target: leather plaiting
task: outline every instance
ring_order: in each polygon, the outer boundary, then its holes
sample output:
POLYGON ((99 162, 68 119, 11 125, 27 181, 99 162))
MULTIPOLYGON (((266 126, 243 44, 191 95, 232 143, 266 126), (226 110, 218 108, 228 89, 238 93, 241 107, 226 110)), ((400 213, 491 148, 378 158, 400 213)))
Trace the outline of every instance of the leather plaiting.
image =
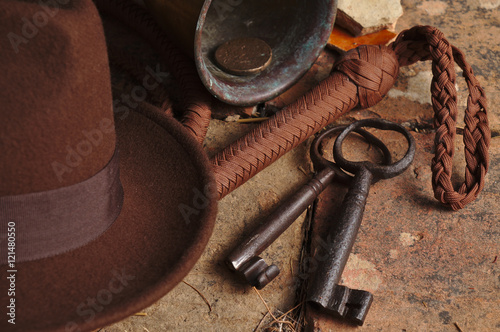
POLYGON ((476 199, 484 187, 485 178, 489 165, 489 157, 488 153, 491 137, 487 115, 487 101, 485 93, 475 76, 471 67, 466 61, 463 52, 450 44, 441 31, 429 26, 417 26, 399 34, 392 46, 398 56, 400 65, 408 65, 419 61, 432 60, 433 79, 431 85, 432 104, 434 111, 434 125, 436 129, 435 148, 436 152, 431 165, 433 177, 432 181, 435 198, 457 210, 476 199), (451 179, 452 175, 456 126, 458 111, 457 102, 455 63, 463 70, 463 76, 467 84, 469 92, 464 119, 465 124, 463 138, 466 164, 465 175, 465 181, 455 190, 451 179))

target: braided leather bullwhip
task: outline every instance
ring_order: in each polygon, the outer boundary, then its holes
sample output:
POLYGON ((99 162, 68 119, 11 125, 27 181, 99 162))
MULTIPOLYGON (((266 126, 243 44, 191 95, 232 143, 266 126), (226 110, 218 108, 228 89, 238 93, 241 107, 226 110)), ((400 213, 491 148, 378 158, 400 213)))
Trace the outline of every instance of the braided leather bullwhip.
POLYGON ((359 104, 363 107, 369 107, 375 105, 392 86, 397 76, 399 67, 395 54, 390 48, 383 46, 362 46, 347 54, 329 77, 295 102, 282 110, 268 120, 257 127, 248 134, 230 145, 212 159, 219 193, 221 198, 239 186, 293 148, 359 104))
POLYGON ((190 130, 200 143, 204 140, 211 117, 211 106, 212 98, 201 82, 196 69, 192 60, 185 55, 176 47, 175 47, 166 34, 157 24, 146 9, 130 0, 94 0, 99 11, 117 19, 125 25, 130 27, 141 35, 141 36, 151 44, 162 57, 170 73, 174 76, 180 87, 182 104, 180 106, 183 112, 183 117, 181 121, 186 128, 190 130))
POLYGON ((391 47, 361 46, 347 53, 334 69, 330 76, 301 98, 252 131, 223 150, 212 159, 218 187, 220 199, 233 190, 304 140, 358 105, 362 108, 370 107, 380 101, 394 83, 400 66, 407 65, 423 60, 432 60, 433 78, 431 88, 433 109, 435 110, 436 150, 432 163, 434 197, 456 211, 475 199, 484 186, 485 177, 489 164, 488 150, 491 136, 487 116, 487 104, 485 95, 462 52, 450 44, 438 29, 427 26, 417 26, 401 33, 391 47), (451 181, 456 128, 457 104, 454 61, 463 69, 469 92, 468 103, 465 115, 464 141, 466 165, 465 181, 456 192, 451 181))
MULTIPOLYGON (((397 77, 399 68, 420 61, 432 60, 433 79, 431 86, 432 102, 435 113, 436 140, 436 152, 432 163, 434 197, 456 211, 475 199, 483 188, 489 164, 488 152, 491 136, 487 116, 487 103, 485 95, 463 53, 449 43, 440 31, 431 26, 416 26, 399 34, 395 42, 388 46, 361 46, 347 53, 337 64, 330 76, 294 103, 288 106, 216 155, 212 160, 220 199, 315 133, 355 107, 368 108, 378 103, 393 85, 397 77), (456 130, 457 105, 455 61, 461 68, 469 90, 465 119, 464 139, 466 165, 465 180, 456 192, 451 181, 456 130)), ((96 0, 99 9, 118 18, 124 23, 135 29, 159 51, 184 93, 186 113, 182 122, 202 143, 210 120, 210 99, 202 86, 192 63, 174 47, 146 10, 130 1, 110 0, 96 0)))

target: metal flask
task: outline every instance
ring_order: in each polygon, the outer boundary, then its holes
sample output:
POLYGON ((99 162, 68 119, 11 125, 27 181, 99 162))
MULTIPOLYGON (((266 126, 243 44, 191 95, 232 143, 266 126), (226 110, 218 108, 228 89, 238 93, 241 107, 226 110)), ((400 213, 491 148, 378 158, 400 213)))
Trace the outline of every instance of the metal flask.
POLYGON ((274 98, 290 87, 307 72, 322 51, 332 30, 335 19, 337 4, 336 0, 198 0, 145 0, 146 4, 159 23, 184 50, 194 58, 201 79, 206 88, 217 98, 229 104, 244 106, 254 105, 274 98))

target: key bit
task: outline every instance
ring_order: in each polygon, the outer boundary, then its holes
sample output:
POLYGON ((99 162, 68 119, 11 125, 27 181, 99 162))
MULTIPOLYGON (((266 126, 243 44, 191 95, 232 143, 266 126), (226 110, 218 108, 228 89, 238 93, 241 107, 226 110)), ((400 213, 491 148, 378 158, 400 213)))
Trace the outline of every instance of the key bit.
MULTIPOLYGON (((259 227, 227 256, 226 263, 230 269, 239 273, 244 276, 248 283, 260 289, 264 287, 279 274, 279 268, 275 265, 268 266, 262 258, 258 256, 288 228, 307 208, 323 190, 334 178, 345 183, 349 182, 351 177, 345 173, 334 163, 322 158, 318 150, 319 144, 326 136, 344 129, 346 127, 336 127, 328 130, 317 137, 311 147, 311 154, 313 161, 320 171, 307 183, 269 215, 266 222, 259 227)), ((373 135, 361 129, 355 129, 359 134, 372 144, 378 147, 386 157, 391 155, 384 144, 373 135)))
POLYGON ((268 266, 265 262, 261 257, 255 256, 250 259, 240 270, 242 274, 250 284, 260 290, 264 287, 278 275, 280 271, 278 267, 275 265, 268 266))
POLYGON ((337 285, 334 289, 333 295, 329 294, 325 294, 316 299, 313 303, 317 306, 320 306, 322 310, 332 315, 346 320, 357 325, 362 325, 365 319, 373 300, 373 295, 369 292, 361 290, 351 289, 345 286, 337 285))

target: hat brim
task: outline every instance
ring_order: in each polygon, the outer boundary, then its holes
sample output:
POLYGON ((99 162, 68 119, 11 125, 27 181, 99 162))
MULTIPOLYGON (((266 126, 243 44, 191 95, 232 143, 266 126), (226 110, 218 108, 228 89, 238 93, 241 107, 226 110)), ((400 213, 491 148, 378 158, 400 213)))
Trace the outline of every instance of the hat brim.
MULTIPOLYGON (((216 215, 216 192, 209 162, 201 147, 178 122, 157 112, 145 108, 116 116, 115 122, 120 161, 120 177, 125 193, 123 208, 118 218, 108 230, 98 238, 87 245, 63 254, 44 259, 16 264, 15 297, 15 325, 8 323, 4 316, 0 323, 0 331, 90 331, 116 322, 136 313, 160 299, 185 277, 201 255, 211 235, 216 215)), ((6 288, 2 287, 0 302, 5 311, 10 299, 6 288)), ((2 280, 7 281, 7 267, 3 265, 0 273, 2 280)))

